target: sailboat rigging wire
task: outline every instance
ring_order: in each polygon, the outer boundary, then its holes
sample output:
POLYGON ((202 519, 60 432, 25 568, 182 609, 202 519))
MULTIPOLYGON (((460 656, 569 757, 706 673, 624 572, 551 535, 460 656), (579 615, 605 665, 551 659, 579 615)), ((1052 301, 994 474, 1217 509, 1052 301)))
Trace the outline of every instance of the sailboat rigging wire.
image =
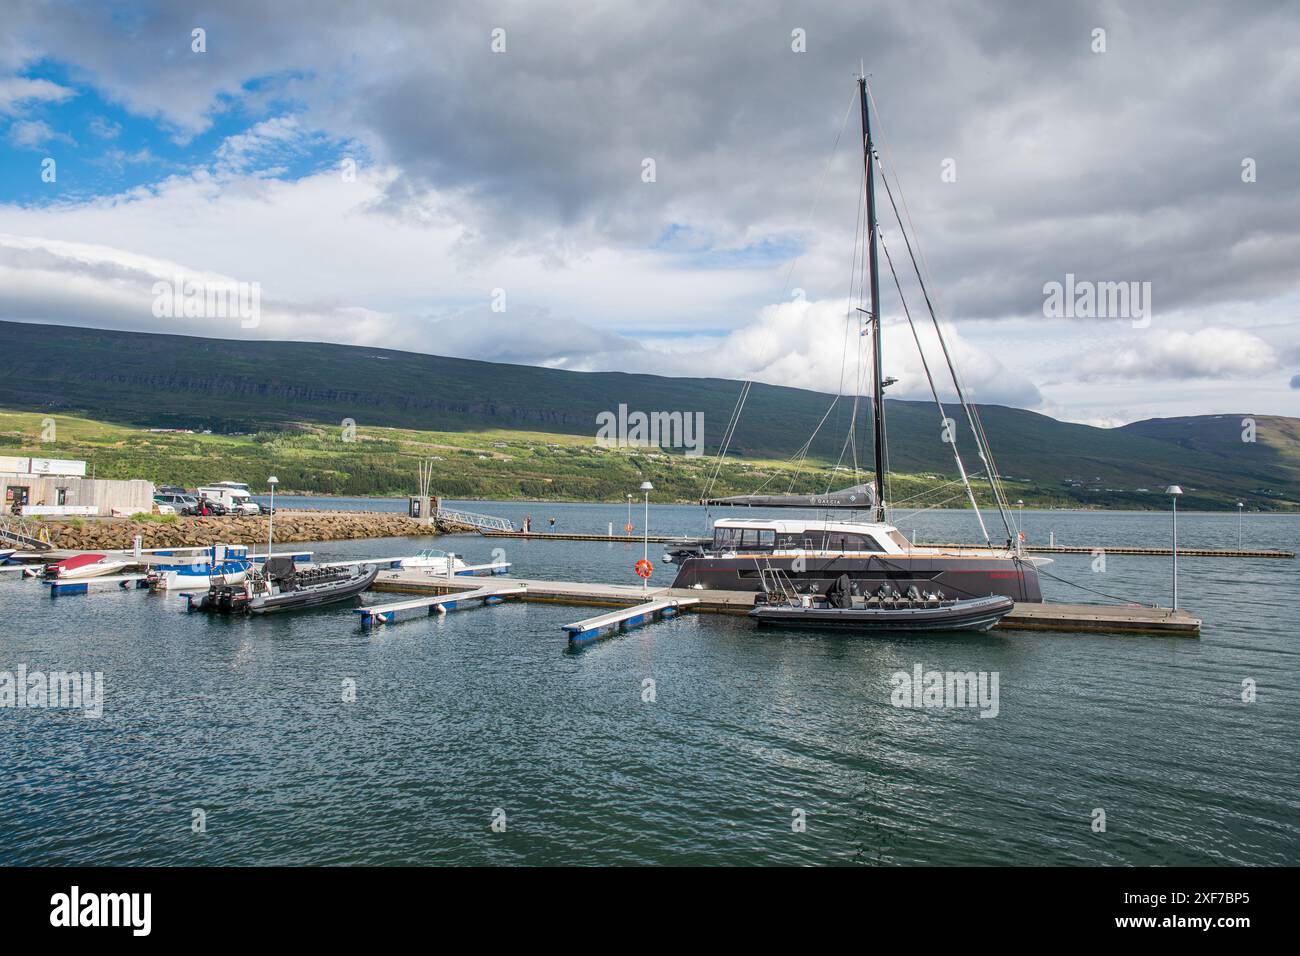
POLYGON ((964 492, 960 492, 952 496, 939 502, 928 505, 897 517, 893 524, 898 525, 921 514, 944 507, 948 503, 964 497, 964 492))
MULTIPOLYGON (((897 272, 892 264, 892 259, 882 234, 881 239, 881 247, 885 254, 886 260, 916 345, 929 387, 941 417, 941 428, 947 429, 948 420, 944 406, 939 396, 914 323, 910 314, 897 272)), ((987 544, 992 544, 973 492, 954 436, 953 435, 952 448, 959 474, 979 523, 981 532, 987 544)))
MULTIPOLYGON (((906 231, 902 230, 902 235, 933 324, 960 403, 966 414, 977 448, 978 455, 985 463, 991 489, 1007 534, 1008 547, 1010 547, 1014 538, 1010 525, 1003 496, 996 479, 996 472, 988 452, 986 435, 977 423, 975 414, 966 399, 963 387, 953 361, 906 231)), ((883 166, 877 156, 877 163, 880 167, 882 180, 897 220, 902 224, 902 217, 899 212, 883 166)))
MULTIPOLYGON (((708 497, 716 480, 733 435, 738 424, 752 384, 752 379, 747 379, 743 385, 722 443, 719 447, 715 468, 705 487, 701 499, 708 497)), ((847 126, 848 119, 852 112, 856 96, 852 96, 827 159, 815 194, 805 221, 804 231, 806 232, 821 198, 833 158, 847 126)), ((801 257, 795 256, 787 273, 780 298, 784 301, 793 272, 801 257)))
MULTIPOLYGON (((916 234, 909 210, 907 216, 907 228, 903 228, 903 218, 900 214, 888 181, 883 161, 877 155, 876 160, 907 249, 937 335, 960 402, 964 410, 976 441, 978 454, 985 463, 995 503, 1007 534, 1007 541, 1010 548, 1014 538, 1008 515, 1008 506, 999 482, 999 478, 977 410, 973 410, 966 400, 962 381, 952 360, 930 294, 908 236, 909 229, 916 234)), ((879 112, 868 83, 865 89, 877 116, 877 124, 881 131, 880 141, 887 156, 888 149, 879 112)), ((901 197, 902 187, 899 180, 899 191, 901 197)), ((906 210, 906 199, 902 198, 906 210)))
POLYGON ((1113 594, 1089 587, 1056 575, 1042 568, 1038 568, 1038 573, 1064 584, 1074 587, 1105 597, 1139 607, 1159 607, 1159 604, 1147 604, 1122 596, 1113 594))

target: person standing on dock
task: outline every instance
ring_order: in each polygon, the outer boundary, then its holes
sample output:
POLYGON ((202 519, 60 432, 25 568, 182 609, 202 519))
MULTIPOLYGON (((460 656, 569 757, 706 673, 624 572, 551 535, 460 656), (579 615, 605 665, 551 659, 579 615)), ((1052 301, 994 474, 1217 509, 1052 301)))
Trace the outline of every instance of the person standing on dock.
POLYGON ((553 516, 549 518, 549 525, 552 530, 555 526, 557 520, 553 516))

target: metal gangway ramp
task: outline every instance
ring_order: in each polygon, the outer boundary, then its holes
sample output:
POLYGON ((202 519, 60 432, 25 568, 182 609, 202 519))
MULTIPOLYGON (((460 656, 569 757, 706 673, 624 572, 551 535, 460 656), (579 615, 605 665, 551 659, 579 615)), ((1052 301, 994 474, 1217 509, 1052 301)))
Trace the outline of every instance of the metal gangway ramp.
POLYGON ((0 543, 5 543, 31 551, 46 551, 51 550, 52 546, 50 542, 48 530, 30 523, 22 519, 5 519, 0 521, 0 543))
POLYGON ((473 527, 481 530, 512 531, 513 527, 510 521, 504 518, 459 510, 443 508, 438 508, 435 513, 435 519, 473 527))

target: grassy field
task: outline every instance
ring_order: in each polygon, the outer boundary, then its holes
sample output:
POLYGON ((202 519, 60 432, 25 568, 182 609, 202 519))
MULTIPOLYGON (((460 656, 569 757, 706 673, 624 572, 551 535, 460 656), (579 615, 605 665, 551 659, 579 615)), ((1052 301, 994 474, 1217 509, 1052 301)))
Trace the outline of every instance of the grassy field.
MULTIPOLYGON (((102 478, 145 478, 156 483, 192 487, 218 480, 247 481, 255 492, 263 488, 267 475, 276 474, 280 491, 350 496, 415 494, 417 460, 433 459, 433 491, 449 498, 584 500, 621 500, 644 480, 654 481, 659 497, 684 502, 697 501, 716 463, 715 458, 663 453, 656 449, 608 449, 597 446, 592 438, 530 431, 436 432, 397 428, 357 427, 354 440, 344 441, 341 429, 303 423, 290 430, 241 435, 159 433, 75 416, 56 415, 53 441, 41 441, 46 416, 33 413, 0 411, 0 454, 87 460, 87 473, 102 478)), ((854 483, 852 472, 835 472, 827 462, 810 462, 801 469, 781 460, 724 460, 713 490, 714 495, 750 493, 766 483, 766 491, 822 492, 854 483)), ((889 482, 893 499, 912 508, 943 502, 962 507, 964 494, 949 476, 892 474, 889 482)), ((1071 505, 1069 497, 1023 483, 1010 483, 1007 494, 1033 505, 1071 505)), ((985 488, 979 491, 982 502, 989 499, 985 488)))

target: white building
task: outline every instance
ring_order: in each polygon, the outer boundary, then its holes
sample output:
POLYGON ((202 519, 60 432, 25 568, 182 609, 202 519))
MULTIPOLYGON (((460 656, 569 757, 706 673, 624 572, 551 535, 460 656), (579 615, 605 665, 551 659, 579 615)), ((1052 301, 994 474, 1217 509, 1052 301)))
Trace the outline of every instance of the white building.
POLYGON ((152 511, 154 484, 143 480, 118 480, 85 478, 86 463, 81 461, 0 456, 0 490, 5 514, 13 513, 16 504, 24 516, 104 516, 152 511))

